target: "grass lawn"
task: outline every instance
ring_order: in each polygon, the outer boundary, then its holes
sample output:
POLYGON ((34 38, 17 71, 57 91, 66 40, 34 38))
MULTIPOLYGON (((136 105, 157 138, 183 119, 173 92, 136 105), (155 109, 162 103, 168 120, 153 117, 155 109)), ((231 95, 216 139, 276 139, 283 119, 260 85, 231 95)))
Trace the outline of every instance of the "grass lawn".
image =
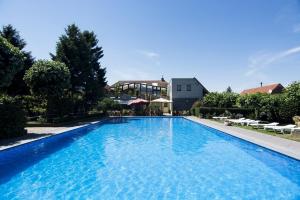
MULTIPOLYGON (((291 134, 287 133, 284 134, 268 130, 260 129, 256 129, 251 126, 245 126, 237 125, 233 125, 233 126, 245 129, 250 130, 257 132, 266 134, 279 137, 287 139, 296 141, 300 142, 300 133, 295 133, 291 134)), ((216 122, 223 123, 222 121, 215 120, 211 119, 211 120, 216 122)))

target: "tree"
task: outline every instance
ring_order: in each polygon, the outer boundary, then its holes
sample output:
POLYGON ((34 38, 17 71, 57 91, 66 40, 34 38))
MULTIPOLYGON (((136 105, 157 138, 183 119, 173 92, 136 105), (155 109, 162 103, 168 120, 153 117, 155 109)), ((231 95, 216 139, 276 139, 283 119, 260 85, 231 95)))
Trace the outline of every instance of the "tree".
POLYGON ((62 98, 64 90, 68 89, 70 86, 70 73, 68 68, 62 63, 55 61, 40 60, 35 62, 30 69, 26 71, 24 78, 26 84, 30 87, 31 91, 34 95, 41 96, 47 100, 47 110, 46 112, 47 116, 53 114, 54 107, 53 102, 58 99, 62 98))
POLYGON ((62 62, 66 64, 70 71, 71 75, 71 90, 73 94, 77 93, 81 93, 84 97, 85 107, 87 109, 99 99, 102 95, 102 93, 106 84, 106 77, 105 79, 106 69, 101 67, 100 60, 103 56, 103 52, 102 47, 98 47, 98 41, 95 34, 93 32, 85 31, 81 32, 79 28, 74 24, 68 26, 66 30, 66 34, 60 37, 56 47, 56 55, 51 54, 53 60, 62 62))
POLYGON ((206 107, 215 107, 226 108, 230 108, 236 105, 237 97, 238 99, 238 94, 232 93, 222 92, 224 93, 212 92, 204 96, 203 101, 203 106, 206 107))
POLYGON ((288 86, 286 88, 282 96, 284 96, 280 105, 280 112, 281 118, 285 119, 285 121, 291 122, 293 117, 297 115, 300 115, 300 81, 296 82, 294 82, 288 86))
POLYGON ((0 36, 2 36, 3 37, 15 47, 17 47, 23 53, 24 57, 24 64, 22 69, 15 74, 13 79, 10 85, 7 87, 5 89, 8 94, 11 95, 15 96, 16 95, 20 95, 29 94, 29 89, 25 83, 23 79, 26 70, 28 70, 32 65, 34 60, 31 55, 31 52, 28 52, 24 50, 25 45, 26 47, 26 42, 21 38, 18 31, 11 25, 8 25, 3 27, 2 31, 0 31, 0 36))
POLYGON ((16 73, 23 69, 24 63, 24 54, 16 47, 9 43, 6 39, 1 36, 0 37, 0 87, 3 91, 3 88, 7 87, 11 84, 14 77, 16 73))
POLYGON ((228 86, 226 90, 226 93, 232 93, 233 92, 230 86, 228 86))

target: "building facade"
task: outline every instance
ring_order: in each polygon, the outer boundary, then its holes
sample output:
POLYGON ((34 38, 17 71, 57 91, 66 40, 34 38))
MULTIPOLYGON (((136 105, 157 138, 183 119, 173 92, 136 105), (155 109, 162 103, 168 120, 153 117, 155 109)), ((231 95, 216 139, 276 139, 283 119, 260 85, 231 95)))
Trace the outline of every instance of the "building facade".
POLYGON ((166 82, 163 78, 160 80, 129 80, 119 81, 114 84, 110 86, 110 90, 115 91, 117 91, 121 93, 126 93, 132 95, 130 96, 134 96, 146 99, 152 98, 150 99, 162 97, 167 95, 167 90, 168 82, 166 82))
POLYGON ((168 97, 169 95, 171 102, 172 100, 172 110, 175 111, 189 110, 192 106, 195 101, 200 100, 202 99, 204 95, 208 93, 208 90, 195 78, 172 78, 168 86, 168 97))

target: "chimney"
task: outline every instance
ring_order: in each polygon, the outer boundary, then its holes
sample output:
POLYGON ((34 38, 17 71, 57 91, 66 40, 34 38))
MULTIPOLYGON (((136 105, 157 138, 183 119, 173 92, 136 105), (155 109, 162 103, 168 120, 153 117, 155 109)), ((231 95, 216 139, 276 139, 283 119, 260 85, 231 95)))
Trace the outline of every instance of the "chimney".
POLYGON ((262 84, 264 83, 260 82, 261 88, 262 86, 262 84))
POLYGON ((165 82, 165 80, 163 76, 162 75, 161 81, 164 82, 165 82))

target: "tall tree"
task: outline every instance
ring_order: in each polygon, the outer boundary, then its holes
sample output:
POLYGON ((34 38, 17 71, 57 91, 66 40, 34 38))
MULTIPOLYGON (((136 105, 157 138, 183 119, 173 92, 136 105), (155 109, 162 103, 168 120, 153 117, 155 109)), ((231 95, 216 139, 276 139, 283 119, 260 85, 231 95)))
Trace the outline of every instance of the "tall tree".
POLYGON ((0 87, 3 92, 3 89, 11 85, 13 79, 16 73, 23 69, 24 61, 24 56, 22 52, 17 48, 15 47, 4 38, 0 35, 0 87))
POLYGON ((23 53, 24 57, 24 64, 22 69, 14 75, 14 77, 10 85, 6 88, 5 89, 8 94, 13 96, 18 95, 29 94, 29 89, 25 83, 23 79, 26 70, 28 70, 33 64, 34 60, 32 56, 31 57, 31 52, 28 52, 24 50, 26 43, 20 36, 18 31, 11 25, 10 24, 6 26, 3 26, 2 30, 0 31, 0 35, 3 37, 14 46, 18 48, 23 53))
POLYGON ((228 86, 226 90, 226 93, 232 93, 232 90, 230 86, 228 86))
POLYGON ((62 62, 66 64, 70 71, 71 75, 71 89, 72 93, 82 93, 84 98, 85 108, 87 109, 100 98, 106 84, 106 80, 105 75, 107 70, 100 65, 100 60, 103 56, 103 52, 102 47, 98 46, 98 41, 95 34, 92 32, 86 31, 82 31, 74 24, 68 26, 65 30, 66 33, 60 37, 56 47, 56 55, 50 54, 53 60, 62 62))

